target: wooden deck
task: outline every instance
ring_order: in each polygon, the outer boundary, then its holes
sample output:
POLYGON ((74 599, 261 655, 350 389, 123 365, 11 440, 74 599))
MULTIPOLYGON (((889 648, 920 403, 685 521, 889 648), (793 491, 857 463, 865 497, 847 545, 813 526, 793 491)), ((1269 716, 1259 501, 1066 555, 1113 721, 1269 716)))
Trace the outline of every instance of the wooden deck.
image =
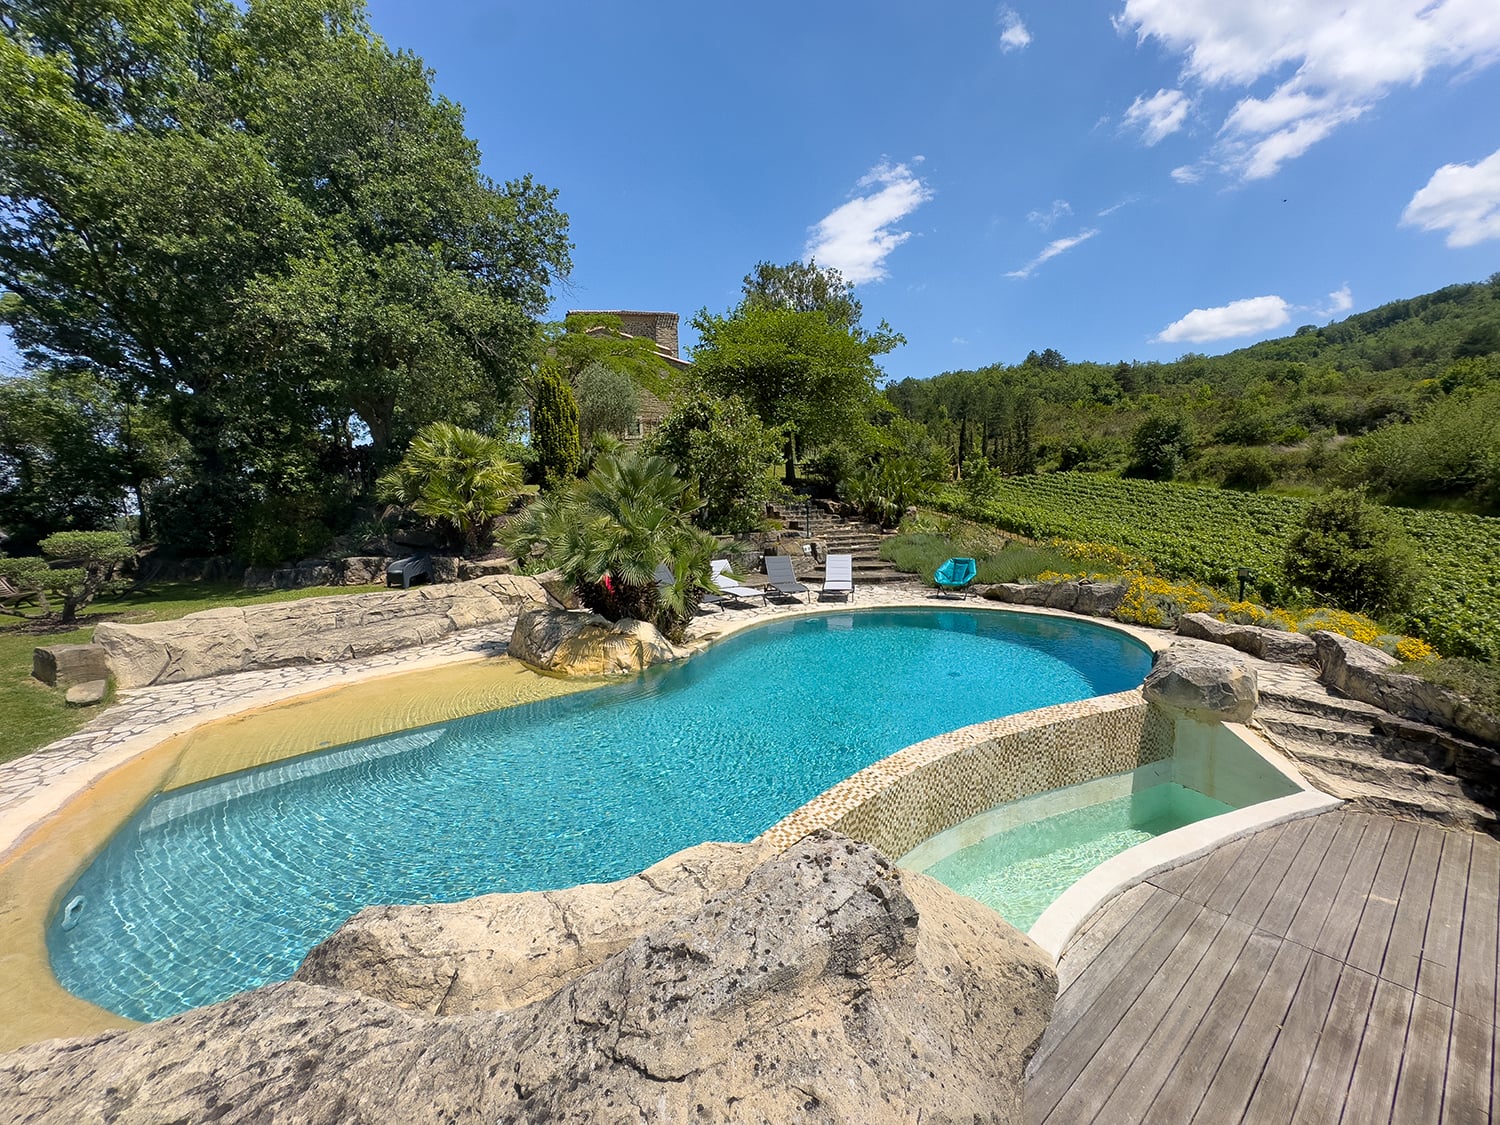
POLYGON ((1491 838, 1375 815, 1336 811, 1263 831, 1137 886, 1100 911, 1070 943, 1058 968, 1063 992, 1030 1072, 1026 1093, 1028 1121, 1047 1125, 1266 1122, 1479 1125, 1500 1109, 1500 1068, 1494 1067, 1497 1000, 1497 902, 1500 898, 1500 844, 1491 838))

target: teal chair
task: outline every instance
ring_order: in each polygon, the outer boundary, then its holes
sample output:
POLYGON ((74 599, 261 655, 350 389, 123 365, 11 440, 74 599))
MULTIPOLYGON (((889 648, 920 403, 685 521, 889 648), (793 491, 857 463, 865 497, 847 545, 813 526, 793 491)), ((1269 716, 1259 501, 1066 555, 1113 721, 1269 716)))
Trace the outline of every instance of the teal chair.
POLYGON ((943 563, 934 574, 933 578, 940 591, 955 591, 961 594, 964 589, 974 581, 977 575, 977 562, 972 558, 950 558, 943 563))

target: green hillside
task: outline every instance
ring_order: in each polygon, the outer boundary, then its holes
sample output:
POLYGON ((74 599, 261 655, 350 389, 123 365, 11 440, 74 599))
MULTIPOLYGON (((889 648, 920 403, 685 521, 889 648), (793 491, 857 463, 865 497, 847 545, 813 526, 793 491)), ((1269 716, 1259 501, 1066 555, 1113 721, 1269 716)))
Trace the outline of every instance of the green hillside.
POLYGON ((1024 362, 905 380, 886 387, 887 398, 907 417, 924 423, 959 464, 979 456, 1007 473, 1079 468, 1163 479, 1177 477, 1247 489, 1307 490, 1331 483, 1362 484, 1391 502, 1500 514, 1500 273, 1486 282, 1456 285, 1348 317, 1324 327, 1304 326, 1291 335, 1214 357, 1190 353, 1173 362, 1071 362, 1054 350, 1030 353, 1024 362))

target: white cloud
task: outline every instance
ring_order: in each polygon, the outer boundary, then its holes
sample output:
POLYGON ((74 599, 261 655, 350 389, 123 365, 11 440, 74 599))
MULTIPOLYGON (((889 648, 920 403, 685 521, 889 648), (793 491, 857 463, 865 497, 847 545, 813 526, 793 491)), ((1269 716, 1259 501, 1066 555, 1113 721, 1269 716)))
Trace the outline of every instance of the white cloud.
POLYGON ((1204 172, 1201 166, 1193 165, 1184 165, 1172 169, 1170 173, 1171 178, 1178 183, 1191 184, 1199 182, 1203 177, 1204 172))
POLYGON ((1347 311, 1353 307, 1353 299, 1350 287, 1346 282, 1340 289, 1328 294, 1328 304, 1325 308, 1318 310, 1318 316, 1331 317, 1347 311))
POLYGON ((1005 276, 1019 279, 1029 278, 1042 264, 1072 248, 1092 238, 1101 232, 1097 229, 1088 229, 1073 237, 1056 239, 1050 243, 1042 252, 1020 269, 1008 272, 1005 276))
POLYGON ((1140 196, 1132 194, 1111 205, 1100 210, 1096 213, 1096 217, 1103 218, 1139 201, 1140 196))
POLYGON ((933 192, 904 164, 892 165, 884 159, 859 180, 856 189, 876 189, 864 195, 859 195, 834 210, 812 227, 804 252, 805 258, 838 269, 851 284, 882 280, 888 275, 884 263, 886 257, 910 237, 910 232, 890 229, 933 196, 933 192))
POLYGON ((1500 5, 1491 0, 1303 0, 1299 3, 1226 3, 1222 0, 1128 0, 1116 26, 1135 33, 1140 41, 1153 38, 1184 56, 1184 79, 1209 87, 1249 90, 1263 82, 1272 84, 1268 93, 1248 94, 1233 107, 1220 131, 1214 159, 1226 172, 1249 179, 1269 177, 1342 125, 1358 118, 1396 87, 1417 85, 1433 71, 1474 72, 1500 60, 1500 5))
POLYGON ((1070 204, 1064 200, 1054 200, 1047 211, 1031 211, 1027 216, 1028 221, 1046 230, 1061 218, 1072 215, 1073 210, 1070 204))
POLYGON ((1032 37, 1019 16, 1013 9, 1007 6, 1002 6, 996 12, 996 24, 1001 27, 1000 45, 1002 52, 1023 49, 1031 43, 1032 37))
POLYGON ((1488 157, 1473 165, 1447 164, 1436 170, 1426 185, 1416 192, 1402 214, 1401 223, 1429 231, 1447 231, 1446 244, 1452 248, 1469 247, 1490 239, 1500 238, 1500 149, 1488 157))
POLYGON ((970 344, 969 339, 958 336, 954 336, 951 341, 953 345, 961 346, 970 344))
POLYGON ((1154 338, 1154 342, 1202 342, 1237 337, 1270 330, 1286 324, 1290 318, 1290 306, 1282 297, 1272 295, 1239 300, 1220 307, 1194 310, 1165 328, 1154 338))
POLYGON ((1166 137, 1182 129, 1193 101, 1180 90, 1169 90, 1162 88, 1150 97, 1138 96, 1125 113, 1122 121, 1125 126, 1141 130, 1145 143, 1149 146, 1154 146, 1166 137))

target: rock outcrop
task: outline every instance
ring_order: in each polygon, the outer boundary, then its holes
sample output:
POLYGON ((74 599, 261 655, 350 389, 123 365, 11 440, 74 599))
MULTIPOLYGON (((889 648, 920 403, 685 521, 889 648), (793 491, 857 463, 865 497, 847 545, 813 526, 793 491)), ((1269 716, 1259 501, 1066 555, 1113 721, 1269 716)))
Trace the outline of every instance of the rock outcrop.
POLYGON ((1445 728, 1490 746, 1500 746, 1500 718, 1478 709, 1468 700, 1454 692, 1416 676, 1397 672, 1401 662, 1380 650, 1331 631, 1318 631, 1311 635, 1316 645, 1321 681, 1349 697, 1419 723, 1445 728))
POLYGON ((310 952, 293 978, 306 983, 345 989, 431 1015, 451 1015, 516 1008, 549 995, 573 978, 619 952, 664 916, 681 917, 696 913, 714 892, 743 885, 750 872, 777 852, 768 844, 733 845, 705 843, 673 855, 634 877, 607 884, 592 884, 553 891, 491 894, 456 903, 370 907, 359 912, 310 952))
POLYGON ((531 1121, 1019 1122, 1024 1068, 1049 1018, 1057 984, 1047 956, 990 911, 923 876, 900 872, 867 845, 823 832, 754 867, 738 885, 714 890, 697 910, 648 923, 629 944, 523 1008, 431 1017, 345 990, 293 982, 273 986, 146 1027, 73 1041, 51 1041, 0 1056, 0 1099, 18 1120, 283 1120, 304 1122, 531 1121))
POLYGON ((172 621, 135 625, 103 623, 95 628, 95 642, 105 648, 118 686, 125 688, 176 682, 252 669, 348 659, 429 643, 456 631, 505 622, 529 607, 545 604, 545 594, 533 579, 517 576, 495 576, 471 582, 203 611, 172 621))
POLYGON ((684 658, 690 650, 671 645, 652 624, 627 618, 616 622, 586 611, 538 607, 524 613, 517 619, 507 654, 538 670, 564 675, 603 675, 638 672, 648 667, 684 658))
POLYGON ((1052 582, 1020 583, 1002 583, 974 588, 985 598, 1006 603, 1052 608, 1092 616, 1109 616, 1120 606, 1128 589, 1128 583, 1124 581, 1096 581, 1069 579, 1052 582))
POLYGON ((1205 613, 1192 613, 1179 618, 1176 631, 1183 636, 1219 643, 1271 662, 1291 664, 1315 664, 1317 660, 1317 645, 1310 636, 1288 631, 1221 621, 1205 613))
POLYGON ((1223 650, 1194 645, 1190 647, 1178 644, 1161 653, 1143 684, 1142 693, 1148 701, 1185 712, 1196 718, 1212 721, 1247 722, 1254 710, 1257 699, 1257 676, 1253 666, 1245 657, 1223 650))

